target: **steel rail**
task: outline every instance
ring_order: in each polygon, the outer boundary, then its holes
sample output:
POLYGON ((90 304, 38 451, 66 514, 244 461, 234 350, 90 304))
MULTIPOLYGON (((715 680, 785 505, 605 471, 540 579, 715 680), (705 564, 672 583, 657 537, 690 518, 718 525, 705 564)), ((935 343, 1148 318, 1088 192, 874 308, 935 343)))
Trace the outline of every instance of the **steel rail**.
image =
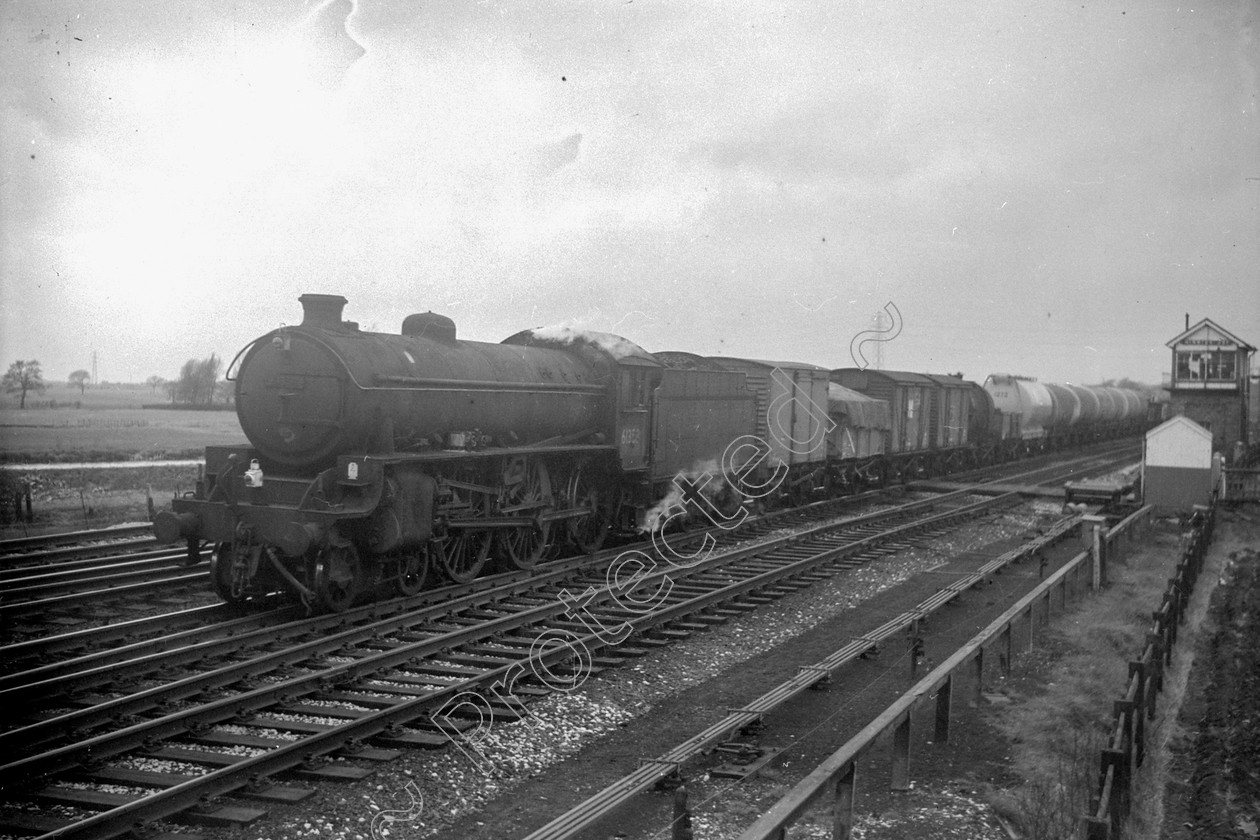
POLYGON ((103 559, 98 556, 103 552, 132 551, 142 555, 146 547, 171 553, 169 548, 162 549, 158 545, 155 538, 151 536, 103 543, 90 543, 31 553, 7 556, 0 559, 0 563, 13 563, 0 568, 0 579, 6 579, 35 571, 76 568, 103 559))
MULTIPOLYGON (((343 624, 381 618, 386 614, 441 604, 433 609, 449 611, 546 588, 588 570, 600 568, 627 550, 650 550, 651 543, 645 543, 608 549, 593 555, 582 555, 548 563, 531 572, 513 571, 480 578, 470 584, 442 587, 405 598, 376 602, 329 616, 317 616, 308 620, 313 628, 324 622, 343 624)), ((136 658, 161 646, 170 647, 196 644, 217 631, 213 626, 93 653, 59 663, 44 664, 30 672, 0 676, 0 688, 9 689, 31 682, 55 679, 62 674, 92 674, 102 665, 136 658)), ((726 531, 715 527, 706 532, 715 536, 714 544, 719 547, 725 542, 750 540, 750 532, 768 532, 784 527, 783 519, 799 519, 802 510, 815 517, 823 515, 836 500, 828 500, 800 509, 749 519, 737 529, 726 531)), ((49 643, 62 649, 93 644, 97 635, 130 637, 141 631, 141 622, 158 625, 177 619, 179 613, 128 622, 121 633, 108 626, 52 638, 49 643)), ((920 508, 962 494, 955 492, 889 509, 847 518, 841 522, 855 525, 882 520, 902 512, 909 513, 920 508)), ((33 640, 0 649, 0 654, 10 661, 44 655, 45 640, 33 640)), ((705 531, 676 535, 681 545, 704 538, 705 531)), ((235 619, 223 627, 230 631, 236 630, 240 625, 235 619)), ((154 662, 153 669, 162 668, 166 663, 154 662)), ((863 499, 879 493, 863 494, 863 499)))
POLYGON ((151 533, 152 524, 144 524, 113 526, 107 528, 7 539, 0 540, 0 558, 8 559, 8 555, 34 547, 59 545, 94 540, 151 533))
MULTIPOLYGON (((752 724, 882 642, 895 636, 941 607, 964 591, 1006 565, 1039 548, 1047 541, 1058 538, 1076 522, 1073 518, 1069 523, 1033 543, 1008 552, 975 572, 963 576, 952 585, 916 606, 846 644, 819 662, 799 668, 797 674, 741 707, 730 711, 725 717, 658 757, 647 760, 638 768, 527 836, 524 840, 560 840, 571 837, 609 815, 637 795, 673 773, 684 764, 729 737, 740 729, 752 724)), ((990 507, 999 503, 999 498, 976 503, 976 507, 990 507)))
MULTIPOLYGON (((157 616, 146 616, 112 624, 71 631, 55 635, 25 640, 0 647, 0 661, 12 664, 34 660, 48 661, 49 656, 62 653, 93 656, 97 653, 81 654, 85 650, 97 650, 102 654, 108 654, 110 650, 99 650, 100 645, 110 642, 133 640, 147 636, 170 635, 182 627, 205 629, 206 622, 223 616, 229 623, 240 616, 230 606, 219 603, 190 608, 157 616)), ((259 611, 248 617, 265 619, 270 613, 259 611)), ((291 606, 281 609, 296 609, 291 606)))
MULTIPOLYGON (((10 620, 11 616, 37 612, 52 611, 66 606, 80 604, 87 602, 103 602, 123 596, 144 594, 152 589, 154 582, 124 583, 114 587, 84 591, 34 600, 0 604, 0 621, 10 620)), ((164 587, 192 585, 205 580, 205 571, 200 571, 162 579, 158 583, 164 587)))
MULTIPOLYGON (((295 767, 313 757, 329 753, 351 740, 362 740, 422 716, 462 692, 491 685, 527 665, 553 664, 568 656, 566 650, 536 651, 532 647, 528 654, 460 683, 434 690, 251 759, 246 760, 47 834, 46 838, 111 838, 135 824, 169 817, 201 802, 205 797, 227 793, 251 783, 254 779, 295 767)), ((444 636, 331 667, 316 676, 299 677, 132 727, 120 733, 89 739, 49 753, 0 767, 0 783, 77 766, 89 755, 98 760, 203 726, 247 715, 268 705, 313 693, 321 684, 354 682, 416 659, 422 649, 444 650, 522 626, 521 616, 512 616, 450 632, 444 636)), ((879 541, 879 537, 868 537, 757 573, 751 577, 648 614, 625 619, 636 633, 715 604, 767 587, 879 541)), ((899 534, 999 504, 1001 499, 986 499, 963 508, 935 514, 926 520, 896 525, 889 534, 899 534)), ((689 568, 659 570, 637 581, 643 589, 672 574, 708 571, 712 567, 733 562, 729 554, 689 568)), ((528 611, 539 620, 566 612, 563 602, 538 606, 528 611)), ((598 650, 608 644, 595 632, 576 637, 587 650, 598 650)), ((810 533, 771 540, 774 546, 791 545, 816 534, 810 533)), ((767 551, 765 544, 740 549, 733 554, 754 556, 767 551)), ((602 603, 614 598, 607 586, 595 599, 602 603)), ((814 529, 840 528, 844 523, 814 529)))
MULTIPOLYGON (((207 775, 53 833, 47 837, 116 837, 119 825, 131 825, 137 818, 143 821, 162 818, 190 807, 206 795, 234 790, 243 785, 241 773, 268 767, 284 769, 305 760, 295 756, 323 754, 335 749, 347 738, 362 738, 365 733, 376 732, 396 722, 413 720, 444 698, 453 696, 461 689, 459 685, 428 692, 424 696, 400 703, 351 723, 260 756, 255 760, 207 775)), ((365 679, 388 662, 400 663, 411 657, 411 652, 395 650, 369 656, 362 660, 325 670, 321 676, 341 682, 365 679)), ((862 521, 888 517, 900 511, 917 509, 966 492, 957 491, 932 500, 911 503, 900 508, 828 524, 749 548, 763 551, 774 544, 791 544, 822 531, 861 526, 862 521)), ((756 591, 808 570, 819 562, 815 557, 764 571, 750 579, 727 587, 726 600, 738 592, 756 591)), ((648 616, 637 616, 627 621, 638 631, 721 600, 721 596, 709 594, 690 599, 690 610, 683 609, 687 604, 675 605, 648 616)), ((690 569, 668 569, 637 582, 642 589, 654 578, 681 572, 692 578, 708 570, 709 564, 702 564, 690 569)), ((493 670, 471 681, 482 684, 519 666, 519 661, 493 670)), ((558 652, 552 654, 532 654, 523 661, 533 663, 559 659, 567 654, 558 652)), ((288 689, 301 689, 300 677, 295 686, 292 681, 258 690, 278 694, 288 689)), ((488 628, 465 627, 455 633, 466 641, 473 639, 488 628)), ((241 701, 248 696, 220 700, 222 707, 231 706, 234 713, 242 712, 241 701)), ((597 651, 606 644, 592 632, 582 639, 597 651)), ((959 514, 955 509, 931 518, 954 518, 959 514)), ((824 553, 861 549, 850 544, 824 553)), ((987 507, 997 503, 998 499, 988 499, 974 506, 987 507)), ((604 589, 600 603, 611 598, 611 590, 604 589)), ((456 636, 447 636, 448 644, 462 644, 456 636)), ((716 562, 731 563, 731 555, 724 555, 716 562)), ((176 723, 175 731, 187 731, 183 723, 176 723)), ((565 608, 552 606, 547 611, 552 614, 565 608)), ((168 725, 177 714, 159 720, 168 725)), ((106 754, 117 754, 126 750, 111 748, 106 754)), ((152 737, 157 730, 149 729, 145 739, 152 737)), ((210 716, 218 720, 222 709, 210 716)), ((857 543, 874 542, 873 537, 857 543)), ((280 771, 273 768, 262 775, 280 771)))
MULTIPOLYGON (((163 702, 177 701, 220 688, 325 654, 381 637, 382 630, 396 632, 409 630, 432 620, 435 615, 452 616, 457 606, 478 606, 486 602, 485 593, 469 593, 460 605, 447 602, 418 613, 409 613, 389 619, 387 628, 377 624, 354 627, 279 651, 267 653, 244 662, 70 712, 0 734, 0 755, 14 755, 18 750, 63 738, 121 717, 151 711, 163 702)), ((298 678, 297 684, 284 683, 292 693, 306 678, 307 682, 366 678, 358 666, 380 671, 488 636, 492 636, 564 614, 572 608, 551 592, 548 602, 502 618, 472 625, 468 628, 362 658, 356 663, 329 669, 316 677, 298 678)), ((902 507, 841 522, 819 525, 808 531, 783 536, 733 550, 691 567, 661 569, 637 578, 637 590, 682 571, 687 577, 720 565, 724 566, 806 540, 819 533, 844 529, 874 518, 907 513, 902 507)), ((0 766, 0 787, 15 776, 66 770, 81 760, 72 757, 95 750, 97 756, 115 754, 137 746, 133 743, 107 748, 110 736, 105 735, 0 766)), ((275 701, 265 688, 233 698, 240 708, 253 708, 257 699, 264 705, 275 701)), ((914 526, 929 524, 958 514, 958 508, 908 525, 896 525, 882 536, 895 536, 914 526)), ((14 701, 31 698, 24 687, 5 692, 5 698, 14 701)), ((612 589, 605 584, 592 602, 599 603, 612 599, 612 589)), ((233 650, 240 646, 234 639, 206 644, 219 651, 225 643, 233 650)), ((842 547, 862 547, 881 538, 869 537, 842 547)), ((979 509, 1000 499, 980 501, 960 510, 979 509)), ((154 721, 154 737, 171 737, 154 721)), ((665 621, 675 616, 667 609, 655 613, 665 621)), ((927 502, 916 502, 904 507, 921 508, 927 502)), ((541 594, 537 587, 530 587, 531 594, 541 594)))
MULTIPOLYGON (((1066 536, 1078 523, 1079 517, 1070 517, 1054 525, 1043 535, 984 564, 975 572, 965 575, 906 612, 844 646, 820 662, 802 668, 796 675, 657 758, 651 760, 529 835, 524 840, 563 840, 589 827, 622 806, 633 797, 650 787, 705 750, 726 739, 734 732, 752 723, 882 641, 903 631, 955 599, 958 595, 1012 563, 1066 536)), ((1010 493, 987 501, 993 504, 1018 494, 1010 493)), ((1010 483, 1009 476, 984 483, 1010 483)), ((1049 466, 1031 472, 1044 472, 1053 469, 1049 466)), ((1051 465, 1062 471, 1063 464, 1051 465)))
MULTIPOLYGON (((228 621, 207 627, 200 620, 213 611, 231 613, 231 609, 220 604, 72 632, 42 639, 34 639, 0 648, 0 658, 13 664, 38 658, 40 665, 27 671, 0 675, 0 689, 12 688, 29 683, 54 679, 64 674, 90 674, 101 665, 133 659, 165 649, 215 638, 222 632, 237 632, 251 617, 240 619, 233 614, 228 621), (57 653, 95 648, 106 642, 133 639, 139 636, 150 636, 147 640, 129 643, 121 647, 99 650, 59 662, 48 662, 46 658, 57 653), (168 632, 177 625, 195 624, 194 629, 176 633, 168 632)), ((448 609, 465 605, 467 596, 479 596, 488 600, 514 596, 607 564, 624 551, 651 548, 649 542, 625 546, 550 562, 532 572, 512 571, 479 578, 468 584, 443 586, 408 597, 374 602, 339 614, 309 619, 314 627, 322 619, 353 623, 442 602, 448 609)), ((842 501, 849 504, 884 495, 884 491, 872 491, 838 500, 828 500, 800 509, 750 517, 739 528, 728 531, 715 527, 708 530, 719 546, 731 540, 746 540, 784 526, 784 521, 798 522, 805 516, 819 517, 842 501)), ((300 609, 295 606, 252 615, 257 620, 274 619, 300 609)), ((683 546, 704 538, 705 530, 675 536, 683 546)), ((121 669, 117 676, 127 676, 121 669)))
MULTIPOLYGON (((100 558, 97 565, 67 569, 28 569, 32 574, 0 581, 0 597, 8 598, 31 594, 54 594, 72 592, 78 587, 95 584, 107 584, 112 581, 145 580, 146 576, 159 575, 165 572, 177 573, 179 569, 194 567, 199 564, 174 566, 171 561, 186 556, 185 551, 175 552, 165 551, 159 557, 142 558, 100 558)), ((202 551, 202 559, 209 557, 209 551, 202 551)))

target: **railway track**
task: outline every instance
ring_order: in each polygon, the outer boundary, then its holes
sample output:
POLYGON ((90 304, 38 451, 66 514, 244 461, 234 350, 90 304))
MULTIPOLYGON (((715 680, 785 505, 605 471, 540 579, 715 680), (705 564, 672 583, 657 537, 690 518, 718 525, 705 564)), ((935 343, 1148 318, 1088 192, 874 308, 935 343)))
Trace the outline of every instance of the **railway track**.
POLYGON ((14 538, 0 540, 0 565, 9 563, 12 559, 27 556, 37 557, 42 553, 48 553, 65 547, 82 548, 85 543, 97 543, 136 538, 146 538, 151 535, 151 525, 144 523, 37 536, 14 538))
MULTIPOLYGON (((6 636, 34 637, 55 630, 130 612, 149 612, 194 598, 204 590, 205 571, 200 562, 189 565, 186 551, 159 546, 148 524, 25 539, 4 541, 0 546, 0 624, 6 636)), ((208 552, 202 552, 200 561, 208 560, 208 552)))
MULTIPOLYGON (((154 604, 172 606, 201 594, 213 599, 201 584, 205 575, 201 564, 209 560, 209 548, 201 552, 198 562, 189 565, 185 549, 159 547, 146 525, 130 525, 90 531, 0 541, 0 627, 28 638, 78 623, 97 621, 111 613, 153 610, 154 604)), ((992 479, 1017 469, 1019 475, 1033 475, 1025 461, 956 475, 956 481, 984 475, 992 479)), ((847 505, 864 496, 879 495, 877 491, 836 501, 847 505)))
POLYGON ((759 729, 764 718, 806 690, 826 684, 839 669, 872 652, 877 652, 882 644, 901 639, 946 606, 1010 566, 1040 553, 1077 530, 1078 516, 1069 516, 1028 542, 986 561, 975 560, 970 570, 952 574, 954 579, 920 602, 853 638, 820 661, 800 664, 796 673, 760 696, 735 709, 653 760, 645 757, 634 771, 610 784, 529 835, 524 840, 565 840, 579 836, 644 791, 657 786, 668 790, 681 784, 681 767, 716 749, 739 757, 720 771, 736 779, 752 773, 778 751, 759 750, 738 734, 759 729))
MULTIPOLYGON (((300 619, 306 612, 277 598, 272 605, 258 604, 255 611, 244 616, 218 603, 154 615, 24 641, 2 647, 8 673, 0 678, 0 686, 32 681, 22 673, 41 665, 40 674, 83 671, 169 647, 194 645, 226 637, 240 638, 244 634, 300 619)), ((583 568, 601 568, 624 550, 652 551, 650 542, 605 551, 591 558, 579 557, 546 565, 545 575, 515 572, 483 577, 470 584, 439 587, 405 599, 384 600, 340 614, 335 618, 314 618, 310 623, 314 632, 324 632, 323 624, 355 624, 391 611, 412 609, 435 603, 455 603, 469 594, 532 582, 540 586, 583 568)), ((773 530, 807 524, 869 500, 884 498, 881 491, 816 504, 751 519, 732 532, 713 527, 708 532, 719 546, 769 533, 773 530)), ((1073 461, 1078 471, 1111 464, 1116 455, 1106 452, 1073 461)), ((670 540, 684 549, 704 538, 703 532, 670 540)), ((1025 470, 1019 477, 1028 481, 1048 470, 1059 469, 1059 464, 1025 470)), ((80 602, 93 605, 85 592, 80 602)))
MULTIPOLYGON (((839 522, 785 526, 786 516, 730 536, 704 562, 634 576, 634 593, 661 591, 667 581, 670 592, 651 611, 626 610, 607 585, 608 573, 586 557, 554 564, 541 574, 483 579, 462 594, 431 592, 442 601, 423 605, 411 599, 380 604, 336 616, 297 620, 283 609, 206 628, 35 666, 4 676, 0 690, 7 707, 46 710, 13 724, 0 737, 7 763, 0 770, 5 799, 75 808, 82 818, 55 820, 10 814, 23 830, 52 831, 59 837, 115 837, 134 825, 176 816, 237 824, 261 817, 262 809, 239 806, 199 807, 207 798, 232 793, 242 798, 289 802, 305 790, 259 781, 285 772, 316 779, 364 776, 372 762, 389 760, 401 746, 436 747, 457 736, 458 714, 437 714, 456 697, 500 683, 518 690, 490 694, 485 707, 507 721, 525 715, 521 698, 548 692, 546 679, 567 680, 580 668, 602 668, 803 587, 828 574, 870 560, 1013 501, 1009 495, 959 505, 965 491, 839 522), (135 769, 138 758, 177 762, 179 773, 135 769), (765 536, 768 528, 795 532, 765 536)), ((27 662, 37 662, 38 643, 19 651, 7 648, 27 662)), ((828 504, 819 502, 812 514, 822 516, 828 504)))
POLYGON ((761 726, 764 719, 805 691, 824 685, 843 667, 879 649, 880 645, 898 640, 959 597, 1014 564, 1045 549, 1076 529, 1077 516, 1066 518, 1034 541, 973 567, 923 601, 844 644, 822 660, 801 665, 796 674, 718 720, 655 759, 644 760, 637 770, 618 780, 529 835, 524 840, 562 840, 576 836, 630 801, 634 796, 653 787, 681 783, 681 767, 716 749, 741 757, 731 767, 719 768, 735 776, 753 773, 760 765, 759 758, 773 758, 773 752, 766 752, 739 738, 739 734, 761 726))

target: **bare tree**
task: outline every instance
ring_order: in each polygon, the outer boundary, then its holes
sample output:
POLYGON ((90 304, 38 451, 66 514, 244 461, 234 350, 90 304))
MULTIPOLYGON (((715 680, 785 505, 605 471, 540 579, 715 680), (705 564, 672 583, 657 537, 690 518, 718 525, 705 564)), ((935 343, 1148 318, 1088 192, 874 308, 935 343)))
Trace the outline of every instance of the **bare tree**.
POLYGON ((226 405, 230 405, 234 400, 234 391, 235 389, 234 382, 224 379, 218 381, 215 387, 215 396, 226 405))
POLYGON ((145 384, 150 386, 155 395, 157 388, 165 385, 167 381, 162 377, 155 374, 150 376, 145 382, 145 384))
POLYGON ((194 405, 208 405, 213 403, 215 392, 215 386, 221 366, 221 360, 214 353, 204 360, 188 359, 182 367, 178 381, 178 394, 181 401, 194 405))
POLYGON ((24 409, 26 396, 28 391, 43 392, 47 387, 43 380, 40 363, 36 360, 25 361, 19 360, 12 363, 2 379, 4 390, 9 393, 21 393, 19 408, 24 409))
POLYGON ((84 394, 86 384, 91 381, 91 374, 86 370, 81 369, 73 372, 68 376, 68 385, 80 387, 81 395, 84 394))

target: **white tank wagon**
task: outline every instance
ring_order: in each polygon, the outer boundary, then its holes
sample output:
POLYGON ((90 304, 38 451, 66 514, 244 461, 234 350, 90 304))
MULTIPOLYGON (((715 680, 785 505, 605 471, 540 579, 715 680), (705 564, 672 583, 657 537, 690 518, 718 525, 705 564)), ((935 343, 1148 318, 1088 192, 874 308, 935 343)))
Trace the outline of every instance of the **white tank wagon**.
POLYGON ((1033 378, 1008 374, 990 374, 983 386, 1002 417, 1002 439, 1024 441, 1034 446, 1047 446, 1110 436, 1140 424, 1145 420, 1145 405, 1141 394, 1131 389, 1070 384, 1042 383, 1033 378))

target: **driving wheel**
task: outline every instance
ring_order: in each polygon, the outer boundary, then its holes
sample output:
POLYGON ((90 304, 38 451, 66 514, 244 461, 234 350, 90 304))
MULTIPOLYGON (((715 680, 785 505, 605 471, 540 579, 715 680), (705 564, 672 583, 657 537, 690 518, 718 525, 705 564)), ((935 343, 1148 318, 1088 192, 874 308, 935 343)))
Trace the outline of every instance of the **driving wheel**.
POLYGON ((546 553, 550 543, 552 522, 534 523, 535 516, 553 507, 553 500, 548 472, 545 463, 536 459, 520 459, 521 463, 515 463, 505 470, 505 482, 501 491, 499 510, 506 514, 517 515, 526 522, 521 527, 499 531, 496 539, 502 566, 508 570, 531 570, 546 553), (509 472, 512 478, 511 484, 506 479, 509 472))
POLYGON ((566 487, 564 504, 568 507, 588 509, 588 514, 567 520, 566 528, 569 539, 583 553, 593 553, 601 547, 609 531, 610 525, 604 505, 603 495, 593 480, 592 472, 584 465, 578 465, 574 470, 566 487))
POLYGON ((493 536, 488 530, 482 530, 466 528, 453 528, 448 531, 448 535, 438 543, 439 559, 443 571, 450 580, 456 583, 466 583, 474 579, 481 571, 489 554, 493 536))

